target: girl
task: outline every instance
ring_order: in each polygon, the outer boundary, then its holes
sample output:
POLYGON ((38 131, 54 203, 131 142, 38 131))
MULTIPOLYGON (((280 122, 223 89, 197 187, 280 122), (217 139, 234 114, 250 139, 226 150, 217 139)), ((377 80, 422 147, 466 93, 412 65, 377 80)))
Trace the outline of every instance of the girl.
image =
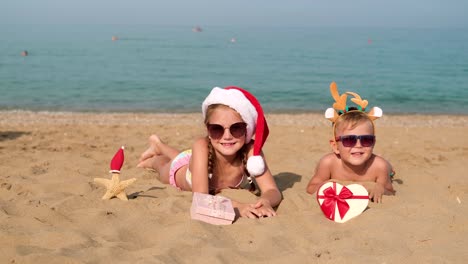
POLYGON ((159 173, 161 181, 172 185, 180 190, 214 194, 225 188, 246 188, 252 191, 256 189, 252 176, 255 180, 262 194, 256 202, 251 204, 241 203, 233 200, 233 206, 237 209, 241 216, 251 218, 276 216, 274 208, 279 204, 282 198, 274 179, 265 162, 261 149, 269 133, 268 127, 260 105, 254 96, 242 88, 231 86, 224 89, 215 87, 201 105, 208 136, 197 139, 192 145, 192 149, 180 152, 166 144, 156 135, 149 136, 149 147, 141 156, 138 167, 155 169, 159 173), (251 137, 255 136, 255 140, 251 137))

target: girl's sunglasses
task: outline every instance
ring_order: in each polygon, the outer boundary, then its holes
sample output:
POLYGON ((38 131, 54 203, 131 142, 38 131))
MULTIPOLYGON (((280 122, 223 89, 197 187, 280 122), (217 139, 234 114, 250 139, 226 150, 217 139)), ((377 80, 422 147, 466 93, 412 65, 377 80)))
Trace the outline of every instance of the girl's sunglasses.
POLYGON ((362 147, 370 147, 374 145, 375 143, 375 135, 344 135, 346 136, 341 136, 336 138, 335 140, 338 141, 336 142, 341 141, 344 147, 354 147, 357 143, 358 138, 362 147))
POLYGON ((246 134, 246 128, 247 124, 243 122, 239 122, 231 125, 230 127, 226 128, 218 124, 207 124, 208 135, 213 139, 219 139, 224 135, 225 129, 229 129, 230 134, 234 137, 236 138, 240 138, 246 134))

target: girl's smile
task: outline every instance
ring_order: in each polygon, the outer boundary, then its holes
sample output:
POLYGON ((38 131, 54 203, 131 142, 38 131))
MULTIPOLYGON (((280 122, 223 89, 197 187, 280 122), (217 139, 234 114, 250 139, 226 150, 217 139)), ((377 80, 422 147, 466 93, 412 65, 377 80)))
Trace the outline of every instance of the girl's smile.
POLYGON ((245 143, 246 138, 245 129, 245 124, 239 114, 235 110, 228 107, 219 107, 214 111, 210 117, 209 123, 207 126, 209 136, 211 133, 210 139, 214 149, 220 154, 224 156, 234 156, 242 148, 245 143))

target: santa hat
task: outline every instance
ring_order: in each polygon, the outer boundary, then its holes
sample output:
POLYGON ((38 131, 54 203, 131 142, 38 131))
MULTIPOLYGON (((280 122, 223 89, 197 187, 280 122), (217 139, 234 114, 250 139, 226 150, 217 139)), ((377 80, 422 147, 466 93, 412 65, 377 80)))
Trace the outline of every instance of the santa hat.
POLYGON ((250 157, 247 162, 247 169, 251 176, 257 176, 263 174, 265 170, 265 163, 261 155, 261 151, 269 132, 268 126, 261 106, 257 99, 249 92, 241 88, 233 86, 230 86, 223 89, 218 87, 213 88, 210 93, 204 101, 202 105, 202 110, 203 116, 205 119, 208 106, 214 104, 223 104, 237 111, 247 125, 246 139, 246 143, 249 143, 255 134, 255 140, 253 150, 253 156, 250 157))
POLYGON ((110 173, 120 173, 120 171, 124 161, 124 146, 122 146, 115 154, 111 161, 110 166, 110 173))

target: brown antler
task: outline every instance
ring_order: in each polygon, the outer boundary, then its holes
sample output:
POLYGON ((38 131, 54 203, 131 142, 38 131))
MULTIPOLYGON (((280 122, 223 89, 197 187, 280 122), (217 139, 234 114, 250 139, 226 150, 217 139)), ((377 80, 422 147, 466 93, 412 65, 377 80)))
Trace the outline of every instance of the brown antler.
POLYGON ((368 104, 368 101, 366 100, 362 100, 360 96, 356 93, 352 92, 345 92, 348 94, 352 95, 354 98, 351 99, 351 101, 358 105, 362 108, 362 111, 366 111, 365 110, 368 104))
POLYGON ((333 108, 337 110, 345 110, 346 108, 346 106, 347 94, 345 93, 340 96, 338 90, 337 86, 335 82, 332 82, 330 85, 330 91, 332 95, 332 96, 335 100, 335 103, 333 104, 333 108))
MULTIPOLYGON (((368 105, 368 101, 361 98, 357 93, 351 92, 346 92, 340 95, 338 91, 337 85, 334 81, 330 85, 330 90, 331 94, 335 101, 333 104, 333 108, 326 109, 325 114, 325 118, 326 118, 334 123, 338 118, 342 114, 346 111, 346 102, 348 94, 354 97, 350 100, 362 108, 359 110, 365 113, 365 110, 368 105)), ((382 117, 383 111, 378 107, 374 107, 367 113, 366 113, 371 120, 375 120, 382 117)))

